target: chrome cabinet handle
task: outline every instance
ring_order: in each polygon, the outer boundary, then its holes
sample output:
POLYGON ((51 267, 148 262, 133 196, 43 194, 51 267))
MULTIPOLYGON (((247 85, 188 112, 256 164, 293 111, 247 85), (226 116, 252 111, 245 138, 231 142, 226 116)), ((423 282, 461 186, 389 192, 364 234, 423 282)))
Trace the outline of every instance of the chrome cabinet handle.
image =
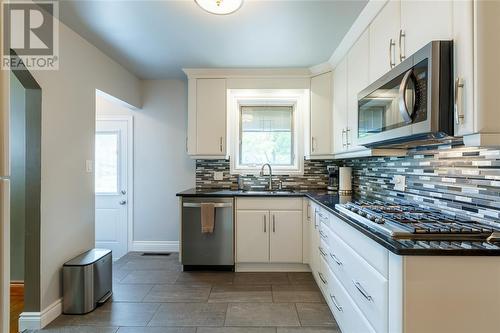
POLYGON ((401 62, 406 59, 406 56, 404 51, 406 47, 406 35, 404 30, 402 29, 401 28, 399 35, 399 42, 400 58, 400 62, 401 62), (405 42, 404 45, 405 44, 403 48, 403 41, 405 42))
POLYGON ((337 302, 335 297, 333 296, 335 295, 330 294, 330 297, 334 305, 337 309, 339 312, 343 312, 343 310, 342 306, 340 306, 337 302))
POLYGON ((346 128, 346 143, 347 149, 351 144, 351 142, 349 140, 349 133, 351 130, 350 128, 346 128))
POLYGON ((311 217, 310 213, 310 209, 311 207, 309 203, 307 206, 307 219, 310 219, 311 217))
POLYGON ((343 264, 334 254, 330 252, 330 256, 335 262, 338 266, 342 266, 343 264))
POLYGON ((362 295, 364 298, 371 302, 373 299, 364 289, 359 282, 352 280, 352 281, 354 285, 357 289, 362 295))
POLYGON ((324 278, 322 273, 318 271, 318 274, 320 278, 323 283, 324 284, 326 285, 327 284, 327 280, 324 278))
POLYGON ((267 227, 266 229, 267 220, 266 222, 267 218, 266 215, 263 215, 264 219, 263 223, 264 221, 264 233, 268 232, 267 231, 267 227))
POLYGON ((313 137, 311 137, 311 148, 312 152, 315 152, 315 143, 316 139, 313 137))
POLYGON ((221 152, 223 152, 223 137, 220 137, 219 145, 220 151, 221 152))
POLYGON ((455 122, 458 126, 459 125, 464 122, 465 115, 463 112, 463 108, 459 107, 458 103, 462 101, 462 93, 464 86, 463 80, 461 78, 457 77, 455 81, 455 89, 454 108, 455 122))
POLYGON ((326 240, 328 237, 326 234, 325 235, 321 229, 319 232, 322 239, 326 240))
POLYGON ((324 257, 326 257, 327 253, 326 255, 326 251, 325 253, 321 246, 318 247, 320 254, 324 257))
POLYGON ((273 216, 273 232, 274 234, 276 230, 275 225, 275 215, 273 214, 272 218, 273 216))
POLYGON ((124 205, 128 202, 125 200, 123 200, 119 202, 120 205, 124 205))
POLYGON ((346 147, 346 144, 344 139, 344 135, 346 135, 346 130, 344 129, 342 129, 342 146, 345 147, 346 147))
POLYGON ((414 111, 415 101, 415 89, 412 89, 412 103, 410 107, 408 105, 406 96, 406 92, 408 85, 413 78, 413 69, 409 69, 404 76, 399 88, 399 110, 401 115, 403 119, 406 124, 410 124, 412 121, 412 116, 414 111))
POLYGON ((395 42, 391 37, 389 47, 389 58, 390 68, 391 68, 395 67, 396 63, 395 62, 395 42))

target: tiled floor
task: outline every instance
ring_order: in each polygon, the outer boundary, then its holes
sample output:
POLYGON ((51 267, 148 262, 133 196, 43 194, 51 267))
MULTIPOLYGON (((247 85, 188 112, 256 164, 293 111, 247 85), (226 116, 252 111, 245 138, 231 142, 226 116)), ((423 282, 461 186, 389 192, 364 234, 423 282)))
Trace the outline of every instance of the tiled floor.
POLYGON ((142 256, 138 253, 131 253, 114 263, 113 289, 114 293, 112 300, 88 315, 62 315, 42 332, 131 333, 341 333, 310 273, 239 273, 217 272, 182 272, 176 253, 169 256, 142 256))

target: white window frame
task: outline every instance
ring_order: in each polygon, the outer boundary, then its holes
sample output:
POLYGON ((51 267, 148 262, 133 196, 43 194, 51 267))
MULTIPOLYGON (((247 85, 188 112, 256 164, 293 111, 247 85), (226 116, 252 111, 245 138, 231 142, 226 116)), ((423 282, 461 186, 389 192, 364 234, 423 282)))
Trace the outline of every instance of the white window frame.
POLYGON ((280 175, 303 175, 304 171, 304 140, 303 121, 304 115, 308 113, 309 101, 309 95, 307 89, 290 89, 286 90, 270 89, 228 89, 228 95, 229 115, 228 119, 229 123, 228 127, 229 131, 228 135, 230 148, 230 174, 256 175, 260 173, 262 165, 249 166, 240 164, 240 126, 241 106, 293 106, 293 166, 272 166, 273 174, 280 175))

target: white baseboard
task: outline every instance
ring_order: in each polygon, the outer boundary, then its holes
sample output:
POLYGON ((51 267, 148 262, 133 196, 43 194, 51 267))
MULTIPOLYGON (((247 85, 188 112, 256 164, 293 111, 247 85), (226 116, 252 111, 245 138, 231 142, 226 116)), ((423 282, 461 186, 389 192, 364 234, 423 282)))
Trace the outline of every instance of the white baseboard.
POLYGON ((36 330, 44 328, 46 326, 60 315, 62 314, 62 299, 60 298, 46 308, 40 312, 24 312, 20 314, 19 321, 19 331, 21 332, 25 330, 36 330))
POLYGON ((294 263, 237 263, 235 267, 235 272, 311 272, 310 268, 308 264, 294 263))
POLYGON ((131 251, 138 252, 179 252, 179 241, 133 241, 131 251))

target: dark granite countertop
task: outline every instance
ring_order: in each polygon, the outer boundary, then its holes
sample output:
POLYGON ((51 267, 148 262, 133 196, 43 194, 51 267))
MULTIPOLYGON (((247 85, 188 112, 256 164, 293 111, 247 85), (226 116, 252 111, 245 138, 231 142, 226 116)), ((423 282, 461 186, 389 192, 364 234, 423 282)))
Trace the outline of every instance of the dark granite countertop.
POLYGON ((485 242, 471 241, 462 242, 460 241, 432 241, 410 240, 395 240, 388 236, 359 223, 347 216, 336 210, 335 205, 341 202, 348 202, 353 199, 350 197, 340 196, 335 193, 329 193, 323 190, 309 190, 288 192, 284 191, 269 192, 263 191, 247 191, 218 189, 206 190, 198 190, 194 188, 176 194, 180 197, 306 197, 319 204, 325 209, 353 227, 357 230, 386 248, 392 252, 399 255, 430 255, 475 256, 500 256, 500 244, 490 244, 485 242))

